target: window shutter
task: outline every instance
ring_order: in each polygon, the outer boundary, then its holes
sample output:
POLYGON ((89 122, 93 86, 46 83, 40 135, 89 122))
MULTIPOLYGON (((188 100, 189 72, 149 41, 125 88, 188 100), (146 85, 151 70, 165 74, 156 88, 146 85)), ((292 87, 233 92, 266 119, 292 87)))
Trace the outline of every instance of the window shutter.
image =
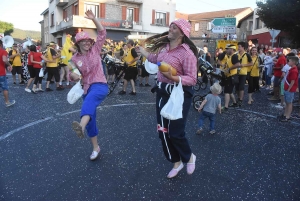
POLYGON ((105 8, 105 3, 100 3, 100 18, 105 18, 106 14, 105 12, 106 6, 105 8))
POLYGON ((127 7, 126 6, 122 6, 122 20, 126 20, 127 11, 127 7))
POLYGON ((72 15, 76 15, 75 10, 75 5, 73 3, 72 8, 72 15))
POLYGON ((139 8, 134 8, 134 14, 135 18, 134 16, 134 21, 137 23, 139 23, 139 8))
POLYGON ((170 12, 167 12, 166 15, 166 26, 169 26, 170 20, 170 12))
POLYGON ((152 23, 154 26, 155 22, 155 10, 153 8, 152 13, 152 23))

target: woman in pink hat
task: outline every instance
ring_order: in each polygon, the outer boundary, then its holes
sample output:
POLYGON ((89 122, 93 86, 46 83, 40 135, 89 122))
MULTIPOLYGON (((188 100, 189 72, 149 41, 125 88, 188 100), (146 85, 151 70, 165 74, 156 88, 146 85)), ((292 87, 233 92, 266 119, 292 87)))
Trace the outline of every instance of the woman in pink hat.
POLYGON ((150 37, 145 43, 149 44, 150 48, 146 50, 141 47, 136 47, 137 51, 147 58, 150 62, 155 63, 164 61, 177 70, 177 75, 173 76, 170 68, 168 72, 161 72, 159 71, 157 76, 158 82, 155 90, 157 93, 156 98, 157 130, 162 143, 164 153, 167 159, 174 164, 173 168, 166 177, 171 178, 175 177, 184 166, 185 162, 187 165, 187 173, 192 174, 195 169, 196 156, 192 152, 187 139, 185 136, 185 130, 186 122, 192 99, 193 93, 192 86, 196 84, 197 80, 197 48, 189 38, 191 25, 185 19, 179 19, 172 22, 168 32, 150 37), (159 113, 168 100, 171 92, 175 83, 178 83, 180 78, 183 86, 184 93, 183 114, 183 118, 175 120, 170 120, 163 118, 159 113))
POLYGON ((97 107, 106 97, 108 93, 108 88, 107 81, 104 74, 102 65, 100 55, 101 50, 106 38, 106 31, 100 23, 96 18, 92 11, 88 10, 85 14, 86 14, 86 18, 91 20, 95 23, 97 30, 98 34, 96 42, 93 45, 93 41, 86 32, 81 32, 77 33, 75 37, 76 41, 76 45, 78 52, 74 54, 71 60, 76 66, 80 72, 82 76, 82 82, 84 91, 82 108, 81 109, 81 118, 80 122, 74 121, 72 125, 73 130, 77 133, 78 137, 83 138, 85 129, 87 130, 87 134, 90 138, 93 146, 93 151, 90 156, 90 160, 95 160, 100 152, 100 148, 97 140, 98 130, 96 120, 96 113, 97 107))

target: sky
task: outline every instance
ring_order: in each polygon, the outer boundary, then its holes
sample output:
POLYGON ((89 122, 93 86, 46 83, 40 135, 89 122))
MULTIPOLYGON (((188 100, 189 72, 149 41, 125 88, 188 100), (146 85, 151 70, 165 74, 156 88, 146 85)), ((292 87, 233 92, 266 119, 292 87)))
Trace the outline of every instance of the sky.
MULTIPOLYGON (((3 21, 13 23, 15 28, 26 30, 31 30, 40 31, 41 29, 39 22, 44 18, 40 15, 48 6, 49 0, 1 0, 0 13, 0 21, 3 21)), ((249 7, 256 8, 256 0, 169 0, 176 2, 176 10, 180 12, 191 14, 192 13, 208 12, 212 11, 232 9, 237 8, 249 7)))

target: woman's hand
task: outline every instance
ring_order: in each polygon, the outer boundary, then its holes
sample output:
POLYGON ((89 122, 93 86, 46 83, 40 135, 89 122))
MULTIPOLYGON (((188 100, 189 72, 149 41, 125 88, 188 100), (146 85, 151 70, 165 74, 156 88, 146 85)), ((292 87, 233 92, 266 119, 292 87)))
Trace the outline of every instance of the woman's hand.
POLYGON ((94 14, 91 10, 87 10, 85 13, 86 17, 85 15, 85 18, 92 20, 96 18, 94 14))
POLYGON ((80 75, 77 74, 72 72, 71 74, 70 72, 70 76, 71 80, 76 81, 74 82, 78 82, 80 79, 80 75))
POLYGON ((172 70, 170 66, 168 70, 169 71, 163 72, 161 70, 161 72, 167 79, 172 80, 173 80, 172 70))

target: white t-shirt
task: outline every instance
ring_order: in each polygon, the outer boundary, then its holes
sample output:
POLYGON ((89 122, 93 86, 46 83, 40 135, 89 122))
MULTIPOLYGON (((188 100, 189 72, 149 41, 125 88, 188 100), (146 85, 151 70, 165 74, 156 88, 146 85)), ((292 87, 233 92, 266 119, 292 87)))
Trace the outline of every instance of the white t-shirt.
POLYGON ((287 64, 282 68, 282 70, 281 71, 285 73, 285 75, 282 81, 285 82, 288 72, 289 71, 291 67, 287 64))

